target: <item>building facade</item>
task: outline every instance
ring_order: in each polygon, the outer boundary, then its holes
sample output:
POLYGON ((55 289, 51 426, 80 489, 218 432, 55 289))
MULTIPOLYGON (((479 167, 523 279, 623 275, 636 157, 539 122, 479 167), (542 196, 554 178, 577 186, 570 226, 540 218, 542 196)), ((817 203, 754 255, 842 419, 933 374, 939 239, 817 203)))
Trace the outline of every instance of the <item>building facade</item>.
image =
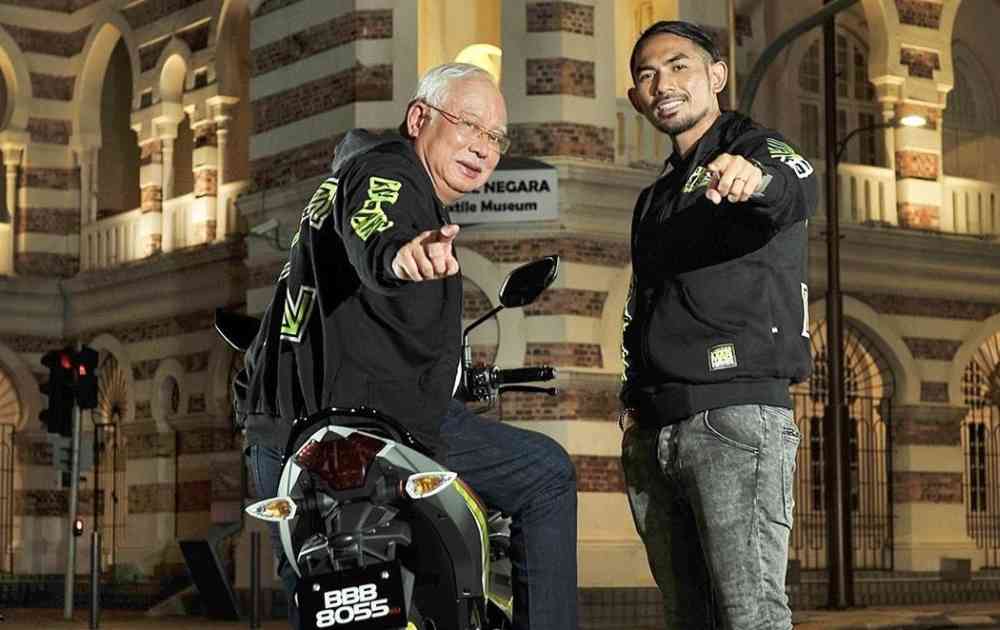
MULTIPOLYGON (((496 412, 504 421, 551 435, 566 447, 576 464, 579 489, 579 573, 584 620, 593 625, 636 622, 656 616, 656 594, 624 495, 617 424, 621 317, 629 276, 628 230, 634 198, 656 175, 671 146, 628 105, 628 55, 639 32, 657 19, 690 19, 715 33, 734 70, 723 105, 731 105, 767 46, 821 3, 743 0, 702 2, 691 0, 475 0, 1 0, 0 5, 0 142, 3 164, 0 222, 0 571, 22 576, 60 573, 65 561, 67 495, 39 418, 43 352, 79 340, 101 351, 101 407, 83 422, 87 435, 100 423, 101 469, 84 473, 81 512, 93 515, 96 476, 105 565, 150 578, 183 572, 176 541, 238 518, 241 497, 239 439, 230 429, 228 381, 240 361, 210 329, 215 307, 262 313, 305 204, 326 173, 336 142, 352 127, 389 131, 398 125, 422 71, 448 60, 475 62, 495 74, 507 99, 513 155, 539 159, 558 172, 558 206, 555 218, 466 224, 458 240, 469 321, 496 303, 496 291, 509 269, 541 255, 558 253, 564 262, 556 284, 529 308, 505 311, 475 336, 477 355, 505 367, 548 363, 560 367, 557 398, 510 395, 496 412)), ((838 168, 846 345, 845 371, 850 417, 854 564, 859 600, 871 603, 913 598, 1000 597, 1000 477, 1000 178, 989 166, 1000 145, 1000 53, 990 26, 1000 23, 997 0, 861 0, 837 17, 837 118, 841 136, 857 129, 838 168), (928 119, 923 129, 885 125, 913 112, 928 119), (972 582, 950 582, 955 559, 969 562, 972 582)), ((825 400, 825 213, 823 201, 811 228, 810 307, 816 374, 793 390, 803 440, 797 464, 792 593, 797 606, 823 604, 826 531, 822 405, 825 400)), ((817 29, 795 40, 768 67, 751 111, 757 119, 785 133, 823 174, 822 50, 817 29)), ((244 535, 232 549, 239 583, 246 586, 244 535)))

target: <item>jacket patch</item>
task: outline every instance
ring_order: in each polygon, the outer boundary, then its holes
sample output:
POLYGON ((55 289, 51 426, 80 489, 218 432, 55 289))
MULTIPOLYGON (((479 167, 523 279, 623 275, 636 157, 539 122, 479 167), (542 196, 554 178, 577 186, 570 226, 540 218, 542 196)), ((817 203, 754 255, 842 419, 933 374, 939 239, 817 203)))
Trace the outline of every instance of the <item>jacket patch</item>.
POLYGON ((711 182, 712 175, 710 171, 704 167, 698 166, 692 173, 682 189, 682 193, 690 193, 702 187, 707 187, 711 182))
POLYGON ((307 205, 303 213, 303 220, 308 220, 312 228, 316 229, 320 229, 328 216, 331 214, 332 205, 338 188, 338 179, 334 177, 330 177, 319 186, 307 205))
POLYGON ((776 159, 791 168, 799 179, 804 179, 813 173, 813 167, 806 159, 797 153, 791 146, 784 142, 774 138, 767 138, 767 144, 768 152, 771 158, 776 159))
POLYGON ((711 371, 733 368, 737 367, 737 362, 734 344, 728 343, 715 346, 709 349, 709 366, 711 371))
POLYGON ((280 335, 281 338, 298 344, 301 340, 315 302, 316 289, 312 287, 302 286, 294 299, 289 289, 284 306, 280 335))
POLYGON ((394 223, 388 219, 381 204, 393 205, 397 201, 402 184, 396 180, 372 176, 369 180, 368 198, 351 219, 351 225, 355 233, 362 241, 366 241, 373 233, 382 232, 392 227, 394 223))

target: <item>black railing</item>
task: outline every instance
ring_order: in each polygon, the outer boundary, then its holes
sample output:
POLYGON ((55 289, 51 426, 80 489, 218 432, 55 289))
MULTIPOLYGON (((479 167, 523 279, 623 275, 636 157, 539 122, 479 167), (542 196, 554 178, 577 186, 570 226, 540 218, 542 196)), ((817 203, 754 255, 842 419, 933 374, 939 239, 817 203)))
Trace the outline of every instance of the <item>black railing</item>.
MULTIPOLYGON (((844 379, 848 418, 848 431, 854 570, 893 570, 893 530, 890 427, 893 375, 875 346, 856 330, 847 325, 844 337, 844 379)), ((813 374, 810 380, 793 388, 796 421, 802 437, 796 466, 794 520, 789 549, 790 559, 799 561, 802 570, 824 569, 827 561, 827 529, 824 427, 828 392, 825 323, 821 322, 811 327, 813 351, 813 374)))
POLYGON ((981 346, 965 369, 962 385, 964 403, 968 409, 962 431, 965 468, 964 484, 968 534, 984 552, 985 568, 1000 568, 1000 333, 990 338, 981 346))

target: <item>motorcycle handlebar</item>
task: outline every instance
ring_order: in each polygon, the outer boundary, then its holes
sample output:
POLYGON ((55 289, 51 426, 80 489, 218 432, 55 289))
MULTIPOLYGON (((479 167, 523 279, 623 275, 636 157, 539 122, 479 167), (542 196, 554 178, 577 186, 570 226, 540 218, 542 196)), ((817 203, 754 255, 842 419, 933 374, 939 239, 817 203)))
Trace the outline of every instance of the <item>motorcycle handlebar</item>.
POLYGON ((549 366, 534 367, 510 369, 498 369, 495 373, 495 384, 499 385, 554 380, 557 375, 557 371, 555 367, 549 366))

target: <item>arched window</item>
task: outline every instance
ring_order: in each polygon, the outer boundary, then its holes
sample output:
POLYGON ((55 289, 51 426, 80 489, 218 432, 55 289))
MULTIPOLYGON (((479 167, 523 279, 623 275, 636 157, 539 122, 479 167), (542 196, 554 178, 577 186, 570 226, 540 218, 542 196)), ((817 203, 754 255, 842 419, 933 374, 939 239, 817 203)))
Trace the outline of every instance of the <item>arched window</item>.
MULTIPOLYGON (((851 505, 854 521, 854 567, 858 569, 892 569, 892 516, 889 492, 891 480, 889 432, 894 381, 890 367, 873 342, 855 327, 846 324, 844 332, 844 391, 849 414, 849 434, 851 505)), ((796 464, 794 527, 790 544, 790 557, 798 559, 806 569, 825 568, 827 519, 825 494, 830 491, 825 476, 825 462, 829 455, 824 438, 825 413, 829 395, 826 321, 813 323, 810 329, 813 361, 813 370, 810 380, 792 387, 796 422, 802 435, 796 464)))
MULTIPOLYGON (((103 560, 108 566, 119 563, 119 551, 125 543, 126 517, 128 513, 127 448, 124 422, 129 402, 129 394, 127 378, 114 355, 106 351, 101 351, 99 361, 99 392, 98 407, 92 412, 95 427, 95 436, 100 452, 100 502, 103 560)), ((90 478, 97 480, 96 474, 90 478)))
POLYGON ((193 159, 194 139, 189 116, 185 114, 182 120, 178 123, 177 134, 173 144, 173 175, 174 179, 173 192, 173 197, 180 197, 192 193, 194 189, 193 159))
POLYGON ((15 531, 14 508, 14 430, 21 417, 22 407, 13 379, 0 367, 0 573, 11 573, 13 569, 15 531))
POLYGON ((996 333, 982 344, 966 367, 962 380, 963 401, 968 410, 962 428, 962 440, 965 458, 965 499, 968 533, 986 553, 986 566, 996 566, 1000 560, 1000 333, 996 333))
MULTIPOLYGON (((868 79, 868 48, 864 42, 846 29, 838 28, 836 39, 836 55, 838 114, 837 124, 840 137, 844 137, 853 130, 874 125, 882 120, 874 88, 868 79)), ((823 70, 820 39, 817 35, 809 46, 797 69, 800 124, 798 135, 799 148, 805 155, 821 159, 825 154, 823 138, 823 70)), ((880 166, 885 163, 884 150, 880 141, 880 129, 856 135, 846 149, 840 161, 880 166)))
POLYGON ((943 116, 942 143, 944 172, 948 175, 991 181, 995 176, 992 165, 997 151, 1000 147, 996 106, 991 82, 985 69, 970 49, 959 41, 954 44, 954 85, 948 96, 947 105, 943 116))
POLYGON ((139 169, 140 153, 135 132, 131 128, 131 108, 133 91, 132 76, 128 50, 123 39, 119 38, 111 54, 104 76, 101 100, 101 145, 98 161, 98 219, 135 209, 140 205, 139 184, 139 169))

